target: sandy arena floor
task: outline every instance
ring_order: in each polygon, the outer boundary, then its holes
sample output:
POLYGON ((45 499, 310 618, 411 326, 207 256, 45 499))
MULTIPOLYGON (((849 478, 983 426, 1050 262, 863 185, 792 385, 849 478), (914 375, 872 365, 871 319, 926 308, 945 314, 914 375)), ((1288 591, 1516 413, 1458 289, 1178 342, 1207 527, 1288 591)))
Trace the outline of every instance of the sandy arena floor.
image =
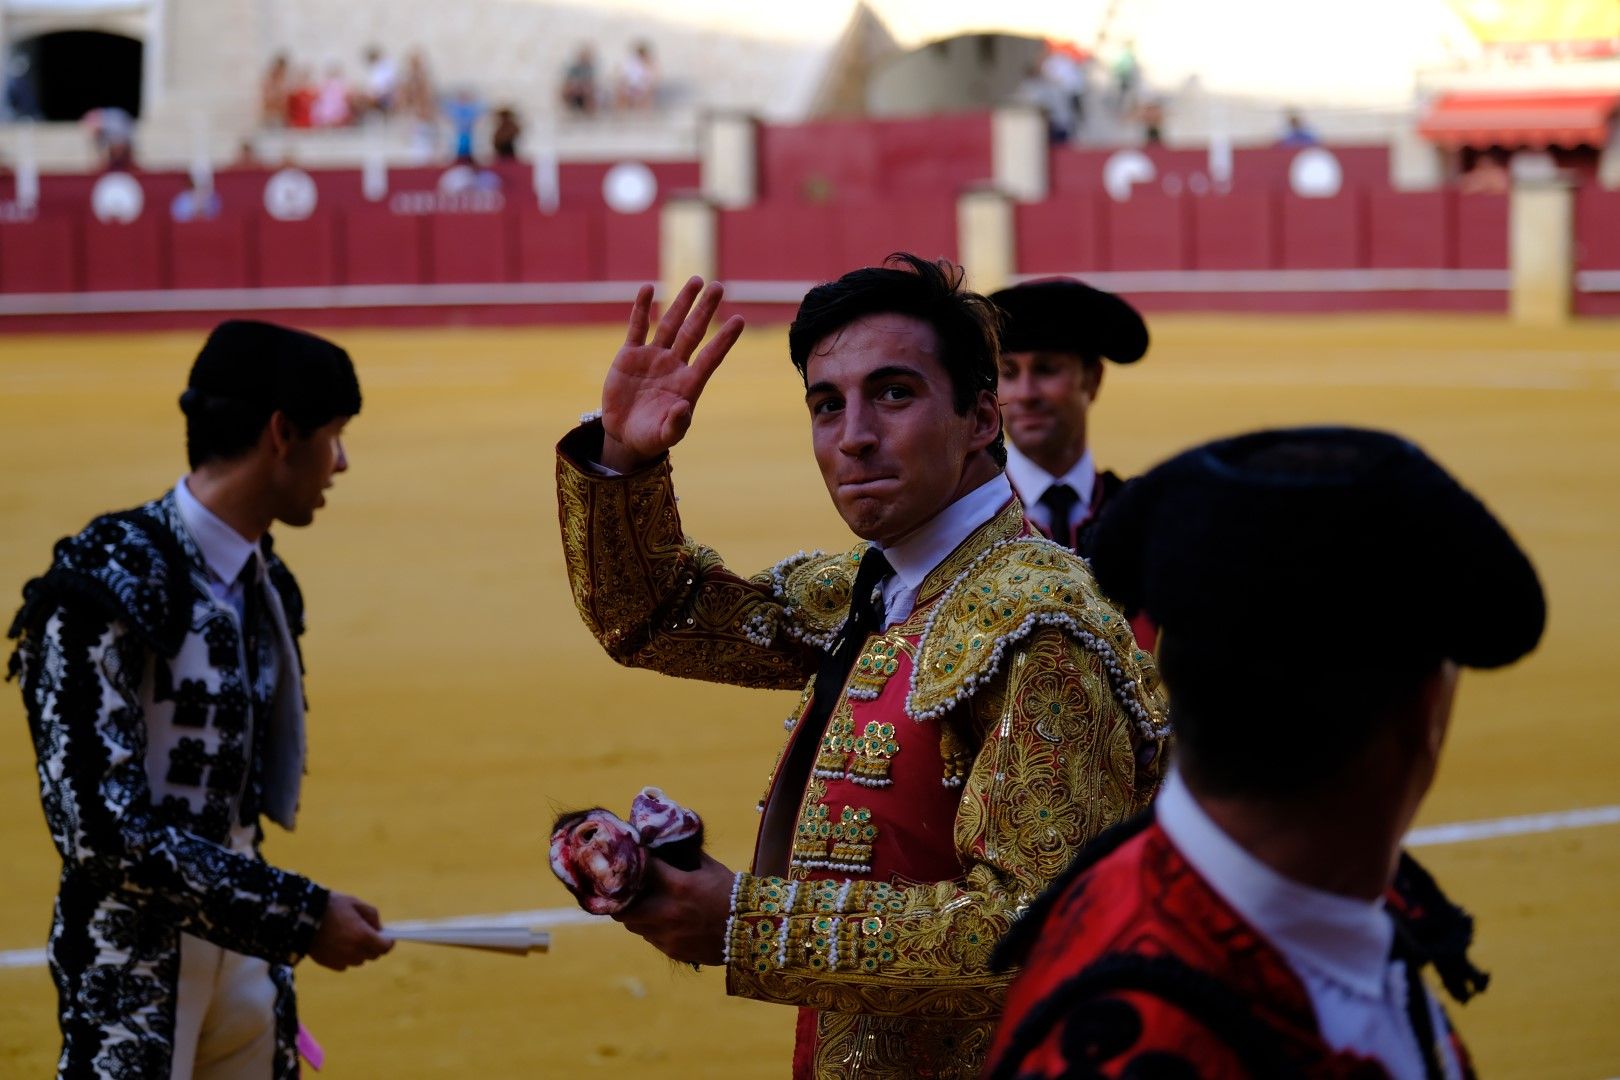
MULTIPOLYGON (((556 810, 603 803, 622 809, 639 786, 655 783, 705 813, 713 852, 735 865, 750 854, 756 802, 791 695, 711 687, 615 668, 582 629, 567 593, 556 534, 552 445, 580 412, 593 408, 617 332, 593 330, 353 332, 334 334, 356 357, 367 403, 348 440, 352 462, 314 528, 277 536, 308 597, 312 762, 299 833, 270 837, 271 859, 377 903, 387 919, 415 919, 569 906, 544 864, 544 834, 556 810)), ((1491 319, 1155 319, 1155 349, 1138 369, 1110 368, 1094 426, 1100 461, 1129 474, 1198 439, 1262 425, 1334 420, 1385 426, 1417 438, 1501 513, 1535 557, 1550 593, 1551 627, 1538 654, 1509 672, 1465 677, 1447 760, 1422 825, 1620 804, 1620 720, 1609 678, 1620 593, 1620 324, 1534 334, 1491 319)), ((521 960, 403 943, 384 961, 341 977, 307 964, 300 972, 302 1015, 328 1050, 327 1076, 367 1078, 602 1076, 739 1078, 785 1076, 793 1021, 790 1010, 725 998, 720 974, 683 972, 611 924, 556 927, 553 953, 521 960)), ((1620 825, 1427 847, 1423 858, 1480 919, 1476 956, 1495 976, 1489 993, 1455 1014, 1485 1076, 1578 1080, 1620 1076, 1620 825)), ((22 581, 44 569, 52 542, 96 514, 160 494, 185 467, 177 395, 201 334, 0 338, 0 580, 8 618, 22 581)), ((753 327, 714 381, 676 462, 688 529, 750 573, 797 549, 850 543, 816 477, 782 326, 753 327)), ((0 955, 44 945, 57 866, 38 808, 29 737, 14 687, 0 693, 0 955)), ((53 990, 42 966, 0 966, 0 1076, 47 1077, 57 1048, 53 990)))

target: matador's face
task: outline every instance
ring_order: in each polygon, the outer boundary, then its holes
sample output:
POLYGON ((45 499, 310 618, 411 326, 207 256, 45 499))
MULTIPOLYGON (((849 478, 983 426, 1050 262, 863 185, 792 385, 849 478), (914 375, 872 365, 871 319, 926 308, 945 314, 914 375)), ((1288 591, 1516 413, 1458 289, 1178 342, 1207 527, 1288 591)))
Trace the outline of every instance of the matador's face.
POLYGON ((955 411, 952 382, 940 360, 937 334, 927 322, 897 314, 868 315, 829 335, 812 350, 806 366, 807 398, 815 457, 834 504, 853 532, 863 538, 890 545, 904 538, 986 478, 969 468, 975 454, 987 448, 999 431, 1000 421, 993 394, 985 390, 965 415, 955 411))

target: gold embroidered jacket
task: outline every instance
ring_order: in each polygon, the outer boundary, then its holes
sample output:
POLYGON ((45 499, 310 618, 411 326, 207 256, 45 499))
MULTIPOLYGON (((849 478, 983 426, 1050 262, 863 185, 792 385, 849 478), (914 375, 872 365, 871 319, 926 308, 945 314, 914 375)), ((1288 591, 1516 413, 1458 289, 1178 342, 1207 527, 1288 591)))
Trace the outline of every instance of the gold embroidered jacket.
POLYGON ((926 577, 909 618, 869 638, 822 733, 796 730, 815 689, 812 676, 847 615, 851 588, 865 544, 839 557, 799 554, 752 578, 741 578, 681 532, 667 460, 632 476, 607 479, 579 469, 568 450, 598 436, 586 426, 559 446, 558 489, 564 548, 576 604, 586 624, 618 662, 675 675, 756 687, 804 688, 767 798, 753 868, 739 876, 726 946, 729 992, 803 1007, 795 1076, 976 1076, 1011 976, 989 972, 989 952, 1016 916, 1092 836, 1146 807, 1158 782, 1167 728, 1156 668, 1074 554, 1031 533, 1016 497, 926 577))

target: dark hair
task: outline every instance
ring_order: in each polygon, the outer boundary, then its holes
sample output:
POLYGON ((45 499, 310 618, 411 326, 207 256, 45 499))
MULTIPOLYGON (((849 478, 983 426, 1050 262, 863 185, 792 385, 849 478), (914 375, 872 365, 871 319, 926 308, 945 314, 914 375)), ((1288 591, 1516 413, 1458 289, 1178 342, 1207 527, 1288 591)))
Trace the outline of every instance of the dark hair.
MULTIPOLYGON (((1158 653, 1161 673, 1169 698, 1178 764, 1201 790, 1215 796, 1244 796, 1283 799, 1297 797, 1354 767, 1361 753, 1398 714, 1396 710, 1441 663, 1443 658, 1382 654, 1374 644, 1352 656, 1318 655, 1281 663, 1258 640, 1234 630, 1223 641, 1201 634, 1181 634, 1166 628, 1160 633, 1158 653)), ((1272 632, 1287 635, 1291 628, 1278 626, 1272 632)))
POLYGON ((273 324, 233 319, 214 328, 199 354, 178 404, 186 418, 187 455, 191 469, 212 461, 232 461, 253 449, 274 412, 282 411, 304 438, 336 418, 358 415, 362 398, 352 362, 343 348, 314 335, 273 324))
MULTIPOLYGON (((939 359, 951 381, 953 404, 959 415, 965 415, 976 405, 980 392, 996 393, 999 376, 998 311, 985 297, 963 288, 963 269, 945 260, 929 261, 907 252, 892 253, 881 266, 856 269, 833 281, 817 285, 806 294, 789 329, 790 359, 807 385, 809 360, 815 345, 865 316, 880 314, 897 314, 915 318, 932 327, 939 342, 939 359)), ((1004 432, 1000 431, 987 449, 998 467, 1006 465, 1004 432)))

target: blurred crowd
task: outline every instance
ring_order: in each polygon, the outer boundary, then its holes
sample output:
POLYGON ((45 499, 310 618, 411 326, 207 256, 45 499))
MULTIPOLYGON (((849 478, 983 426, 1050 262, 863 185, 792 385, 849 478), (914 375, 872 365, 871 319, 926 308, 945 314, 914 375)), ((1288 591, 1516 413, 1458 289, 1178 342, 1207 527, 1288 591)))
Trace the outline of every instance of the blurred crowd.
MULTIPOLYGON (((478 89, 468 84, 444 89, 436 84, 422 49, 411 50, 401 63, 375 45, 364 52, 358 78, 351 78, 343 63, 331 60, 320 71, 283 53, 273 57, 260 82, 260 126, 269 130, 342 129, 376 120, 407 124, 423 158, 442 156, 463 164, 486 158, 498 161, 516 159, 523 128, 517 108, 508 104, 491 107, 478 89)), ((572 118, 587 118, 609 113, 631 114, 653 110, 659 102, 661 82, 651 43, 637 40, 608 76, 599 73, 595 47, 581 44, 561 72, 557 90, 562 115, 572 118)))

